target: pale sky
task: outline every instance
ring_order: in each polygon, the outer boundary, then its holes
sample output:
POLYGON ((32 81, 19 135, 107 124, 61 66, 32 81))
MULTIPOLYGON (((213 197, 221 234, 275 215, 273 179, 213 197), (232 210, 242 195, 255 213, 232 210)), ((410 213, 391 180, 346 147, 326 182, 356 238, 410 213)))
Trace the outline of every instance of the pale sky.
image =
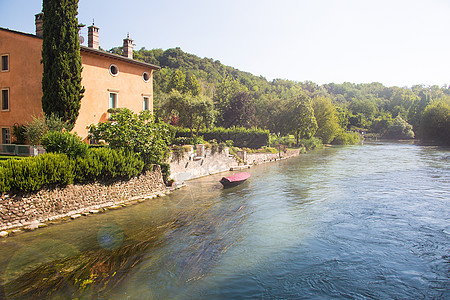
MULTIPOLYGON (((320 84, 350 82, 357 83, 380 82, 387 86, 410 86, 415 84, 438 85, 450 84, 450 0, 225 0, 218 1, 212 0, 79 0, 79 22, 90 26, 95 18, 95 25, 100 28, 100 46, 106 50, 121 45, 128 32, 134 41, 136 50, 142 47, 149 49, 159 48, 164 49, 179 47, 186 52, 220 61, 224 64, 271 80, 277 78, 299 81, 312 81, 320 84)), ((42 10, 42 0, 0 0, 0 27, 34 34, 34 15, 42 10)), ((87 43, 87 29, 83 28, 81 32, 87 43)))

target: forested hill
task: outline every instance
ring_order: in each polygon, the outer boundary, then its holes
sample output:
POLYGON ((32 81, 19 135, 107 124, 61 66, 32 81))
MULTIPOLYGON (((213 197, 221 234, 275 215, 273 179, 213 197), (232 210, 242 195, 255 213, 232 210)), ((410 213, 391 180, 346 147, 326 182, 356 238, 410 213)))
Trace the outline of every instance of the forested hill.
MULTIPOLYGON (((269 81, 262 77, 224 65, 218 60, 203 58, 185 52, 178 48, 165 50, 159 49, 148 50, 143 48, 134 52, 134 58, 160 66, 161 70, 154 74, 154 86, 156 105, 167 103, 168 96, 173 89, 186 93, 187 86, 194 90, 198 88, 205 104, 209 98, 213 103, 214 120, 205 116, 201 118, 204 122, 195 126, 208 126, 208 122, 226 127, 234 125, 247 127, 257 126, 280 134, 295 133, 308 137, 312 133, 301 129, 290 123, 301 123, 303 120, 295 120, 292 111, 301 108, 298 103, 314 106, 314 99, 329 100, 334 106, 332 110, 341 128, 363 130, 380 135, 388 134, 388 128, 398 121, 411 124, 416 135, 433 140, 443 140, 450 143, 450 87, 416 85, 411 87, 387 87, 378 82, 363 84, 346 83, 340 84, 332 83, 321 85, 308 81, 302 82, 280 79, 269 81), (233 111, 233 107, 240 108, 233 111)), ((320 121, 321 117, 316 104, 315 121, 320 121)), ((121 48, 111 48, 111 52, 120 53, 121 48)), ((322 136, 328 143, 333 138, 322 136)), ((316 130, 320 132, 321 123, 316 130)), ((198 92, 192 92, 195 96, 198 92)))
POLYGON ((248 90, 253 92, 261 90, 262 93, 267 93, 271 87, 268 81, 263 77, 259 77, 255 76, 250 73, 241 71, 232 67, 223 65, 220 61, 209 58, 201 58, 195 55, 184 52, 179 48, 175 48, 164 51, 161 49, 147 50, 144 48, 134 52, 134 58, 140 60, 160 66, 162 68, 160 72, 155 72, 155 92, 164 91, 170 78, 170 76, 174 70, 180 69, 188 75, 195 75, 201 86, 203 94, 212 97, 214 88, 226 78, 229 77, 236 79, 245 86, 248 90))

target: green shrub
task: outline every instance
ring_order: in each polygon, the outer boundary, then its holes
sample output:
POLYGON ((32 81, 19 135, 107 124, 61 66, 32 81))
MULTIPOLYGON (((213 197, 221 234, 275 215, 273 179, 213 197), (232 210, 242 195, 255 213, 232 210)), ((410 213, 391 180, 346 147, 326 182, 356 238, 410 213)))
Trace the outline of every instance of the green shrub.
POLYGON ((167 184, 168 180, 170 176, 170 164, 168 163, 160 163, 161 171, 164 183, 167 184))
POLYGON ((202 136, 195 136, 191 138, 192 137, 186 137, 182 136, 184 137, 178 137, 174 139, 173 140, 172 144, 177 145, 191 145, 204 144, 205 142, 202 136))
POLYGON ((0 162, 0 192, 17 191, 36 191, 51 185, 66 185, 76 182, 90 182, 98 180, 105 180, 121 178, 129 179, 142 173, 144 167, 144 163, 139 155, 131 152, 119 151, 107 148, 95 148, 89 150, 85 157, 79 157, 71 159, 65 154, 55 153, 48 153, 35 157, 31 157, 18 160, 8 160, 0 162))
POLYGON ((298 142, 306 148, 306 150, 310 150, 323 148, 323 146, 322 141, 318 138, 316 137, 312 137, 308 139, 302 139, 298 142))
POLYGON ((211 143, 211 154, 214 154, 218 152, 219 148, 219 144, 214 140, 212 140, 211 143))
MULTIPOLYGON (((256 128, 249 129, 241 127, 234 127, 226 129, 221 127, 216 127, 216 128, 200 130, 198 134, 203 137, 203 139, 208 141, 215 140, 219 143, 224 142, 230 144, 232 143, 228 141, 233 141, 233 145, 240 147, 246 147, 254 149, 257 149, 263 146, 267 146, 269 143, 269 131, 256 128)), ((177 131, 175 135, 176 138, 183 137, 190 137, 190 130, 185 128, 177 128, 177 131)))
POLYGON ((129 179, 142 173, 144 166, 144 162, 141 160, 139 155, 132 152, 128 152, 123 150, 116 150, 108 148, 94 148, 89 150, 86 157, 80 157, 76 159, 75 174, 75 180, 78 182, 90 182, 98 180, 105 180, 119 178, 125 178, 129 179))
POLYGON ((37 191, 48 185, 67 185, 73 183, 74 177, 73 169, 75 164, 64 154, 58 154, 48 153, 35 157, 31 157, 19 160, 9 160, 0 162, 0 192, 15 191, 37 191))
POLYGON ((288 147, 293 147, 296 143, 296 141, 294 135, 280 136, 281 135, 271 134, 270 137, 270 146, 274 147, 275 146, 280 145, 284 145, 288 147))
POLYGON ((331 144, 336 145, 354 145, 359 143, 360 139, 359 134, 355 132, 351 133, 348 133, 343 130, 341 130, 336 136, 332 142, 331 144))
POLYGON ((41 139, 42 145, 47 152, 54 153, 63 153, 67 155, 72 158, 80 157, 84 157, 87 153, 89 147, 86 143, 82 142, 81 138, 69 132, 50 131, 44 135, 41 139))
POLYGON ((184 157, 185 149, 184 150, 183 146, 175 145, 172 148, 172 161, 176 161, 178 162, 184 157))
POLYGON ((218 144, 218 152, 220 153, 224 152, 223 151, 227 146, 228 145, 224 142, 222 142, 218 144))
POLYGON ((24 125, 14 125, 13 128, 13 134, 15 138, 15 143, 21 145, 26 144, 27 139, 26 130, 26 126, 24 125))

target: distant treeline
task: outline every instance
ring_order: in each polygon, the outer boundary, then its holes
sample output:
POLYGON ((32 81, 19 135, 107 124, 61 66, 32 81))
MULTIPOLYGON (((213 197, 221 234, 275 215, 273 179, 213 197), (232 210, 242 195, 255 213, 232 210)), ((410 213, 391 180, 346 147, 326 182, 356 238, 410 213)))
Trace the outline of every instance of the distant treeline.
MULTIPOLYGON (((351 83, 319 85, 311 81, 300 82, 278 79, 272 81, 223 65, 220 61, 196 56, 184 52, 179 48, 164 50, 160 49, 148 50, 143 48, 133 53, 136 59, 161 66, 161 70, 154 74, 155 107, 158 116, 173 124, 188 127, 194 133, 204 127, 219 126, 227 128, 232 126, 257 127, 282 135, 295 134, 298 138, 319 137, 326 144, 348 131, 364 132, 375 136, 389 138, 418 138, 442 144, 450 144, 450 87, 415 85, 411 87, 387 87, 380 83, 357 84, 351 83)), ((112 48, 111 52, 120 52, 122 48, 112 48)))

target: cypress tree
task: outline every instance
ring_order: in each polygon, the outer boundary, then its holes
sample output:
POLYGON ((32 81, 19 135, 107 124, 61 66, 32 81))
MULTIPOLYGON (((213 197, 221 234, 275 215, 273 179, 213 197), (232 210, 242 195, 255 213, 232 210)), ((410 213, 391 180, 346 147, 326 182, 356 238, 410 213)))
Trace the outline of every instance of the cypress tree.
POLYGON ((46 117, 55 114, 68 124, 70 129, 73 128, 78 116, 84 89, 81 84, 81 74, 82 66, 81 61, 79 37, 78 38, 79 28, 77 16, 78 0, 43 0, 43 38, 42 53, 43 69, 42 86, 43 92, 42 103, 42 107, 46 117))

